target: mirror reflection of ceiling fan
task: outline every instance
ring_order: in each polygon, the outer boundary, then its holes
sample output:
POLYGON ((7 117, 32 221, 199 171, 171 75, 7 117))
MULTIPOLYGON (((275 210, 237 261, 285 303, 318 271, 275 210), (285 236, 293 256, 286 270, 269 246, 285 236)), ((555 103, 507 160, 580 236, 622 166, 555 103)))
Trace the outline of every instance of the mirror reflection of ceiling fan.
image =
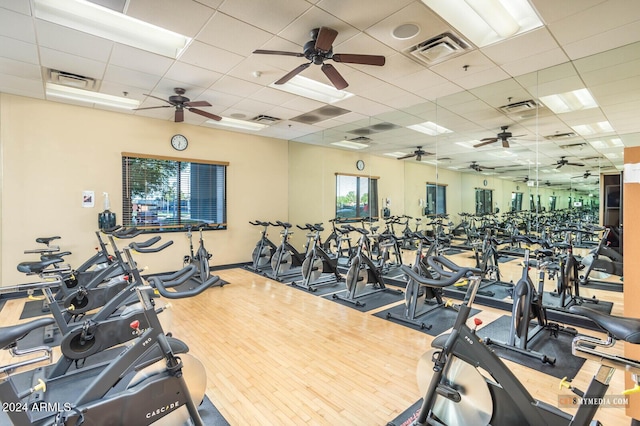
POLYGON ((582 163, 578 163, 570 162, 570 161, 566 159, 566 156, 562 156, 556 163, 557 167, 555 168, 558 169, 564 166, 565 165, 575 166, 579 166, 581 167, 585 165, 582 163))
POLYGON ((328 27, 315 28, 309 33, 312 40, 308 41, 303 47, 303 52, 294 52, 267 50, 258 49, 253 52, 255 54, 264 54, 303 57, 310 61, 300 65, 274 83, 278 85, 286 83, 292 78, 307 68, 312 64, 321 65, 321 69, 335 87, 339 90, 346 88, 348 84, 333 65, 324 62, 330 59, 336 62, 369 65, 384 66, 386 57, 377 55, 347 54, 342 54, 334 53, 332 45, 339 32, 328 27))
POLYGON ((501 129, 502 131, 495 136, 497 137, 485 138, 481 139, 479 144, 474 145, 474 149, 475 148, 481 147, 501 140, 503 148, 509 148, 509 141, 511 138, 525 136, 523 135, 513 136, 511 132, 508 131, 509 126, 502 126, 501 129))
POLYGON ((585 173, 581 175, 571 177, 571 179, 576 179, 581 178, 585 179, 589 178, 592 174, 591 171, 585 171, 585 173))
POLYGON ((189 111, 216 121, 220 121, 222 117, 196 108, 194 107, 203 107, 212 106, 208 101, 192 101, 184 95, 186 91, 182 88, 174 88, 175 95, 170 96, 168 100, 148 94, 144 95, 165 102, 169 105, 139 108, 133 110, 142 110, 175 107, 174 122, 184 122, 184 111, 185 109, 189 111))
POLYGON ((470 165, 469 164, 469 168, 478 172, 481 172, 486 169, 487 170, 494 170, 495 168, 496 167, 491 167, 483 166, 479 165, 476 161, 472 161, 470 165))
POLYGON ((411 154, 410 154, 396 158, 399 160, 408 159, 406 158, 416 157, 416 161, 420 161, 422 160, 422 156, 427 156, 434 155, 433 153, 427 152, 423 150, 421 146, 417 146, 417 150, 416 150, 411 154))

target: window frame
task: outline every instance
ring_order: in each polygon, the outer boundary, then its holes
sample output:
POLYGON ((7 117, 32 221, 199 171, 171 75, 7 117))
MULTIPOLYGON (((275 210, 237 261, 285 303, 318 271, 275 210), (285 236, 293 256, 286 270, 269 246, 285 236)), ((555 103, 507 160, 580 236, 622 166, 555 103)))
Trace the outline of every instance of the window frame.
POLYGON ((441 184, 433 182, 426 182, 425 195, 425 205, 423 209, 423 215, 428 216, 443 215, 447 215, 447 196, 446 192, 448 184, 441 184), (431 212, 429 208, 429 189, 435 189, 435 212, 431 212), (443 203, 438 203, 438 196, 439 192, 442 192, 443 203), (438 208, 443 206, 443 209, 438 208))
POLYGON ((335 194, 335 218, 340 217, 345 219, 348 221, 359 221, 366 218, 370 218, 372 220, 378 220, 380 216, 379 210, 378 193, 378 182, 380 178, 377 176, 364 175, 335 172, 336 181, 335 186, 336 190, 335 194), (340 216, 338 213, 339 209, 338 196, 338 185, 341 177, 352 177, 356 179, 356 203, 355 216, 340 216), (368 179, 367 189, 368 187, 368 215, 360 215, 360 196, 360 179, 368 179), (376 193, 371 196, 371 195, 374 191, 376 193), (375 185, 371 184, 375 181, 375 185))
MULTIPOLYGON (((177 222, 167 225, 141 225, 133 222, 133 202, 131 192, 130 178, 132 174, 129 163, 129 159, 175 162, 178 173, 176 178, 176 188, 181 185, 181 180, 185 177, 179 174, 183 168, 180 164, 190 164, 219 166, 223 167, 222 173, 223 183, 215 186, 215 192, 222 192, 221 200, 216 194, 212 194, 222 206, 222 222, 207 222, 207 230, 222 230, 227 229, 227 202, 228 172, 229 162, 207 160, 137 153, 121 152, 122 174, 122 224, 126 227, 135 227, 146 233, 156 233, 183 232, 189 225, 202 224, 202 220, 193 220, 183 218, 181 214, 182 204, 180 197, 180 191, 175 190, 178 196, 174 201, 176 206, 176 214, 171 218, 177 222)), ((192 200, 191 187, 189 202, 192 200)), ((193 168, 189 167, 190 173, 193 168)))

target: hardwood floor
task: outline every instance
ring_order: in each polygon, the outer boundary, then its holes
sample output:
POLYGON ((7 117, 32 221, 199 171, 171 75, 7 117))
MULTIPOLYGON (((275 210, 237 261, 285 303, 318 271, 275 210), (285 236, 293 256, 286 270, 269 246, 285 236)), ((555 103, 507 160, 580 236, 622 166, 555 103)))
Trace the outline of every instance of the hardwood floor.
MULTIPOLYGON (((230 285, 212 288, 197 297, 172 301, 173 335, 185 341, 207 369, 207 395, 231 425, 385 425, 421 397, 416 382, 416 364, 421 355, 430 348, 432 336, 351 308, 241 269, 230 269, 217 272, 230 285)), ((559 379, 538 372, 534 360, 530 368, 507 362, 534 397, 556 406, 560 395, 566 395, 567 391, 558 389, 559 379)), ((8 300, 0 314, 0 325, 17 324, 24 300, 8 300)), ((627 425, 631 422, 622 409, 605 408, 596 417, 606 425, 627 425)), ((583 390, 597 366, 588 360, 573 382, 583 390)), ((483 311, 478 315, 486 324, 506 312, 478 306, 483 311)), ((616 372, 609 393, 619 395, 624 387, 623 372, 616 372)), ((517 265, 501 265, 503 276, 518 275, 517 265)), ((622 293, 614 303, 614 313, 622 311, 622 293)), ((458 255, 454 261, 466 262, 467 256, 458 255)), ((2 353, 0 363, 5 362, 8 356, 2 353)), ((586 334, 599 335, 587 329, 586 334)))

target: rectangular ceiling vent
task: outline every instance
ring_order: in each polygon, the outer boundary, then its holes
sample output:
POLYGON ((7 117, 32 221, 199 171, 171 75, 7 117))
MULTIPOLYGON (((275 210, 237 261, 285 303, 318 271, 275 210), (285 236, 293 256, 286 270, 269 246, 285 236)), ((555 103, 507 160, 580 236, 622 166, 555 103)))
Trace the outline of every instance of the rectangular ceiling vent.
POLYGON ((446 32, 409 48, 405 52, 415 59, 430 66, 459 55, 470 49, 470 46, 459 37, 451 32, 446 32))
POLYGON ((46 69, 46 80, 52 83, 85 90, 96 91, 98 88, 98 81, 95 79, 72 73, 51 69, 46 69))
POLYGON ((508 114, 520 114, 525 112, 534 111, 540 106, 533 100, 526 100, 524 101, 512 103, 502 106, 499 108, 503 113, 508 114))
POLYGON ((558 133, 551 135, 544 136, 545 139, 550 140, 568 139, 576 136, 576 133, 572 132, 569 132, 565 133, 558 133))
POLYGON ((367 137, 361 136, 355 138, 349 139, 349 141, 367 144, 370 144, 372 140, 373 139, 371 139, 367 137))
POLYGON ((315 110, 297 116, 290 119, 292 121, 308 124, 313 124, 343 115, 349 113, 351 111, 331 105, 326 105, 315 110))
POLYGON ((372 125, 356 129, 349 131, 349 133, 362 136, 364 135, 368 135, 387 131, 396 129, 401 127, 395 124, 387 122, 381 122, 372 125))
POLYGON ((266 115, 259 115, 255 117, 250 120, 261 124, 270 125, 275 123, 279 121, 281 121, 281 119, 273 117, 266 115))

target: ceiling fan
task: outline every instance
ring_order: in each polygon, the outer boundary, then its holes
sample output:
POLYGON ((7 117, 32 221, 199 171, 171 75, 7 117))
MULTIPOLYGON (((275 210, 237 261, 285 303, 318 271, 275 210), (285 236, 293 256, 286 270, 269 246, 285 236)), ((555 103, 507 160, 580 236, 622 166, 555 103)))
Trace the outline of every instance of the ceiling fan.
POLYGON ((488 167, 479 165, 476 161, 472 161, 470 165, 469 164, 469 168, 479 172, 484 171, 482 170, 486 169, 492 170, 496 168, 494 167, 488 167))
POLYGON ((592 173, 589 171, 585 171, 585 173, 583 175, 573 176, 572 179, 581 178, 582 178, 586 179, 590 177, 592 173))
MULTIPOLYGON (((483 146, 499 141, 501 141, 504 148, 509 148, 509 139, 514 137, 511 132, 507 131, 509 126, 502 126, 501 128, 502 132, 497 134, 496 137, 488 138, 482 138, 479 144, 474 145, 474 149, 475 148, 483 146)), ((515 137, 525 136, 523 135, 519 135, 515 137)))
POLYGON ((585 165, 581 163, 577 163, 569 162, 566 158, 566 156, 562 156, 556 163, 557 167, 555 168, 558 169, 564 166, 565 165, 575 166, 579 166, 581 167, 585 165))
POLYGON ((195 108, 196 107, 201 107, 212 106, 208 101, 192 101, 184 95, 186 91, 182 88, 174 88, 175 95, 170 96, 168 100, 148 94, 143 95, 168 103, 168 105, 157 106, 153 107, 138 108, 133 110, 144 110, 162 108, 175 107, 175 111, 174 122, 184 122, 184 111, 185 109, 189 111, 217 121, 221 120, 220 116, 195 108))
POLYGON ((324 63, 325 60, 331 59, 337 62, 382 66, 385 64, 385 57, 376 55, 348 54, 334 54, 332 45, 339 32, 328 27, 315 28, 309 33, 312 40, 308 41, 303 47, 303 52, 295 52, 264 50, 259 49, 254 51, 255 54, 266 54, 305 57, 309 62, 299 66, 275 82, 278 85, 283 84, 307 68, 312 64, 321 65, 321 69, 335 87, 339 90, 346 88, 348 84, 333 65, 324 63))
POLYGON ((416 150, 411 154, 410 154, 396 158, 399 160, 408 159, 406 158, 416 157, 416 161, 421 161, 423 155, 433 155, 433 153, 427 152, 423 150, 421 146, 417 146, 417 150, 416 150))

